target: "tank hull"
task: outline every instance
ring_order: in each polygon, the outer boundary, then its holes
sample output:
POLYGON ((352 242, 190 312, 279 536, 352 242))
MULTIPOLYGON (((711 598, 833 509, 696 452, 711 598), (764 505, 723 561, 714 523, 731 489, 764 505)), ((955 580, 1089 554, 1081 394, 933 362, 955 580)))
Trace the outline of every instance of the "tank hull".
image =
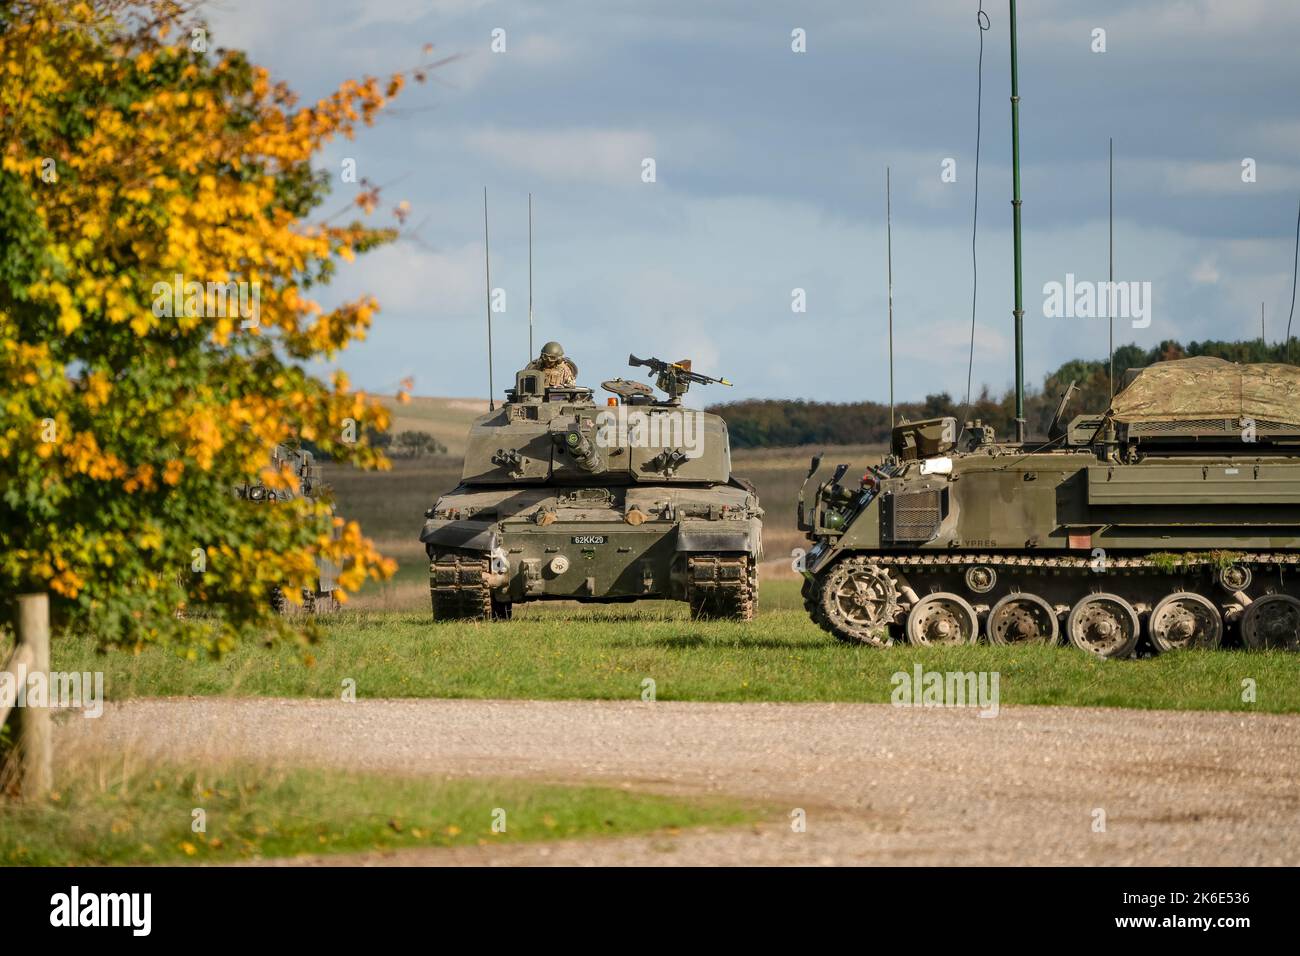
POLYGON ((720 583, 701 571, 702 561, 721 562, 722 585, 734 585, 739 603, 751 605, 757 598, 756 566, 761 554, 761 522, 745 509, 754 497, 745 488, 722 486, 702 488, 573 489, 580 494, 609 497, 601 507, 565 508, 553 494, 515 495, 459 489, 440 498, 440 507, 451 508, 473 501, 480 509, 497 500, 495 520, 428 520, 421 536, 431 560, 431 586, 436 614, 440 596, 451 583, 447 556, 478 563, 480 586, 497 608, 536 601, 567 600, 598 603, 661 599, 687 601, 704 611, 700 588, 720 583))

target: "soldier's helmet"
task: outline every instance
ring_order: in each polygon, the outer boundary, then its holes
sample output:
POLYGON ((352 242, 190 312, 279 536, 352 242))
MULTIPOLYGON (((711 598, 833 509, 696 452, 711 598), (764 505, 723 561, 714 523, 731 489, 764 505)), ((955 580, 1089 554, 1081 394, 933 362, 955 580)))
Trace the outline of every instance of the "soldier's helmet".
POLYGON ((565 358, 564 351, 560 343, 553 341, 549 341, 542 347, 540 357, 548 364, 556 364, 565 358))

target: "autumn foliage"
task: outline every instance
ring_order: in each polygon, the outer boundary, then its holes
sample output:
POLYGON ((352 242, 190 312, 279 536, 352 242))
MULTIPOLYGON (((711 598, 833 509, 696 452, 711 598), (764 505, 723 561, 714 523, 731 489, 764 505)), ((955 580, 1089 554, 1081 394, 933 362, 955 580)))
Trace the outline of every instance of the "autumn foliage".
POLYGON ((239 501, 231 489, 249 479, 284 485, 292 480, 269 469, 271 447, 303 438, 337 459, 372 468, 387 464, 363 437, 388 425, 385 410, 338 374, 327 384, 306 373, 306 361, 330 357, 366 333, 378 304, 368 297, 325 310, 315 298, 338 264, 395 236, 356 220, 377 205, 373 193, 361 195, 344 223, 314 215, 328 193, 329 177, 311 164, 325 143, 369 125, 403 86, 405 74, 347 82, 322 101, 304 105, 239 52, 217 49, 207 27, 186 6, 168 1, 20 2, 0 8, 0 516, 0 599, 23 590, 50 590, 65 621, 120 647, 172 641, 194 653, 227 649, 243 637, 289 632, 268 610, 267 590, 280 584, 291 597, 313 582, 317 555, 343 563, 342 595, 393 571, 355 524, 331 518, 325 506, 300 497, 265 507, 239 501), (252 319, 232 304, 235 287, 256 293, 252 319), (199 291, 172 302, 159 290, 189 284, 199 291), (192 571, 198 548, 207 570, 192 571))

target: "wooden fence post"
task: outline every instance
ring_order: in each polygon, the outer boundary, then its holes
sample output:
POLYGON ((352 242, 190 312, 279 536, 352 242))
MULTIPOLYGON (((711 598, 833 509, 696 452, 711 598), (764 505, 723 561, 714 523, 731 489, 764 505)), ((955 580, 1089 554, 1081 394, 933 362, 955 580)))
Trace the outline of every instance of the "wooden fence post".
POLYGON ((50 664, 50 631, 48 595, 44 593, 18 595, 17 641, 20 649, 25 646, 30 649, 28 670, 43 673, 47 679, 47 698, 40 707, 24 707, 21 716, 21 733, 18 740, 19 774, 19 792, 22 799, 44 798, 53 787, 51 716, 48 683, 50 664))

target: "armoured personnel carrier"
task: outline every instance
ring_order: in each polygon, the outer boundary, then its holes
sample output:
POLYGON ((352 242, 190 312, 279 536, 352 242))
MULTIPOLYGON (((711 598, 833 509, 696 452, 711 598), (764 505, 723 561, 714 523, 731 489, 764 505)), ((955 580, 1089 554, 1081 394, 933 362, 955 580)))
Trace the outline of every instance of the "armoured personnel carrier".
POLYGON ((960 430, 954 417, 911 422, 893 429, 891 453, 851 488, 842 483, 846 465, 819 486, 809 510, 800 491, 799 524, 813 543, 805 558, 804 602, 814 621, 843 641, 882 645, 904 638, 914 644, 1057 642, 1062 632, 1074 646, 1102 657, 1127 657, 1141 646, 1155 652, 1214 647, 1238 639, 1248 648, 1300 650, 1300 368, 1267 364, 1239 365, 1204 357, 1164 362, 1131 374, 1104 414, 1078 416, 1063 427, 1066 393, 1044 444, 1001 443, 979 422, 960 430))
POLYGON ((732 474, 727 426, 719 416, 682 407, 681 397, 692 383, 729 383, 692 372, 690 363, 631 358, 630 365, 649 368, 667 397, 659 400, 645 383, 621 379, 603 382, 607 404, 598 404, 591 389, 579 386, 547 387, 544 369, 520 370, 503 406, 488 412, 471 426, 460 486, 440 497, 429 511, 420 537, 429 555, 432 605, 436 620, 508 618, 516 603, 559 599, 601 603, 661 598, 688 601, 693 617, 752 618, 758 593, 757 564, 761 554, 761 511, 754 486, 732 474))
MULTIPOLYGON (((312 453, 306 449, 280 444, 272 450, 271 463, 273 468, 291 472, 298 480, 297 491, 269 488, 260 482, 251 482, 235 487, 236 496, 254 505, 273 506, 278 502, 292 500, 296 495, 308 498, 318 498, 328 490, 312 453)), ((325 613, 338 609, 338 602, 335 593, 339 569, 334 562, 317 559, 317 578, 314 588, 303 588, 301 610, 309 613, 325 613)), ((300 609, 297 605, 287 599, 279 586, 271 588, 270 599, 273 607, 282 615, 300 609)))
POLYGON ((905 638, 915 644, 1058 642, 1062 632, 1073 645, 1103 658, 1129 657, 1141 646, 1156 652, 1219 646, 1228 638, 1252 648, 1300 650, 1300 371, 1288 365, 1238 365, 1207 357, 1164 362, 1132 374, 1104 412, 1063 423, 1070 390, 1063 396, 1044 443, 1026 441, 1018 65, 1015 0, 1010 1, 1012 208, 1016 441, 1001 442, 978 421, 964 428, 952 417, 907 423, 892 429, 890 454, 852 486, 844 486, 845 464, 819 486, 810 510, 805 511, 805 489, 821 463, 815 458, 799 496, 799 525, 813 543, 803 560, 805 605, 814 620, 841 640, 881 645, 905 638))

